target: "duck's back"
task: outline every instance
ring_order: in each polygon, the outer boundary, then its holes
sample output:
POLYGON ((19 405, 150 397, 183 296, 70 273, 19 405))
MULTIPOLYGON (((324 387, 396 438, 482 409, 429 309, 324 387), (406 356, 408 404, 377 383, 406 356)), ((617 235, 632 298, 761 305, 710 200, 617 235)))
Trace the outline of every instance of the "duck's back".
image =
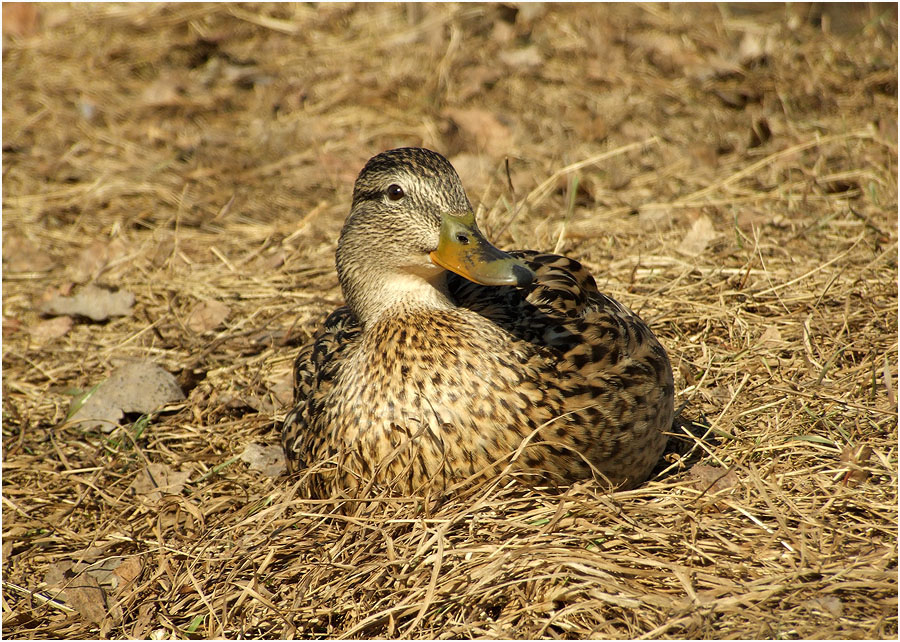
MULTIPOLYGON (((409 469, 411 486, 438 481, 443 486, 481 470, 498 472, 525 439, 528 444, 515 458, 514 469, 539 472, 562 483, 599 473, 615 484, 631 486, 644 480, 661 454, 672 418, 673 392, 671 368, 664 350, 646 325, 628 309, 598 292, 593 277, 576 261, 561 256, 525 251, 511 253, 525 260, 538 276, 530 289, 485 287, 450 274, 447 286, 462 315, 440 333, 451 340, 425 353, 445 352, 446 360, 437 359, 432 368, 406 365, 406 381, 377 372, 369 378, 383 380, 386 401, 365 392, 366 378, 360 379, 361 330, 351 312, 344 307, 331 314, 315 340, 301 351, 295 366, 295 407, 284 423, 284 449, 296 470, 326 457, 349 458, 362 477, 384 469, 409 469), (407 419, 412 411, 443 416, 444 420, 421 434, 419 454, 380 469, 379 461, 396 450, 394 440, 376 436, 396 432, 415 437, 407 419), (440 412, 425 413, 418 400, 404 411, 406 387, 422 390, 423 380, 440 412), (470 409, 492 404, 494 411, 472 413, 470 409), (502 465, 492 468, 483 463, 499 459, 502 465), (464 355, 462 359, 449 359, 454 350, 464 355), (397 416, 385 423, 386 412, 397 416)), ((380 338, 382 344, 391 345, 392 337, 380 338)))
POLYGON ((450 289, 460 302, 510 328, 525 340, 542 344, 561 354, 561 368, 574 373, 571 377, 559 377, 554 382, 563 392, 569 421, 555 422, 555 434, 563 440, 584 439, 585 443, 580 452, 613 483, 631 487, 645 480, 662 455, 674 415, 674 386, 671 366, 665 350, 647 325, 627 307, 599 292, 594 278, 580 263, 567 257, 532 251, 514 251, 509 254, 523 259, 536 274, 534 284, 528 289, 506 291, 504 305, 490 304, 490 289, 451 275, 450 289))

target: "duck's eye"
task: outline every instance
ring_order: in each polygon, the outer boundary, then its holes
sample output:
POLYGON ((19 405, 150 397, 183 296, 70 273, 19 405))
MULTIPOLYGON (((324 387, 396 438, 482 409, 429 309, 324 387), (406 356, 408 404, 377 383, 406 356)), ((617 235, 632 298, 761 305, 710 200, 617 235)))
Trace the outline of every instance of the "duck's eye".
POLYGON ((388 198, 393 201, 397 201, 403 198, 405 194, 401 186, 395 184, 391 184, 386 191, 388 198))

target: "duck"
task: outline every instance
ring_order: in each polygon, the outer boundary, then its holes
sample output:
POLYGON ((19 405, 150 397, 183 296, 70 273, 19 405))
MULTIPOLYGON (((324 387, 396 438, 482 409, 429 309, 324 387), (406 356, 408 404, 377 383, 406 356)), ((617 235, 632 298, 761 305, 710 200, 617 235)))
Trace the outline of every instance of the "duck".
POLYGON ((281 437, 288 473, 308 472, 312 494, 321 497, 352 497, 379 492, 398 494, 448 493, 480 480, 507 475, 520 476, 530 484, 563 485, 594 478, 614 489, 631 489, 646 481, 662 454, 673 419, 674 385, 669 357, 658 339, 636 313, 598 290, 595 279, 580 262, 564 256, 531 250, 503 251, 491 244, 477 227, 474 211, 455 169, 443 155, 425 148, 405 147, 378 153, 365 164, 354 184, 351 208, 340 234, 335 255, 336 271, 345 304, 332 312, 310 342, 302 347, 294 363, 293 406, 283 422, 281 437))

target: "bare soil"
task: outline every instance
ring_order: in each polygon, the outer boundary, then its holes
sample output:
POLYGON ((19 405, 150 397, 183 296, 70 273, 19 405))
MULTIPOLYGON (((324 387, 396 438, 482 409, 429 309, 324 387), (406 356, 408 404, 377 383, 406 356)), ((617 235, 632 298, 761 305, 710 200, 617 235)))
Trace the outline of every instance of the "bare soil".
POLYGON ((187 4, 21 5, 3 5, 3 636, 8 638, 387 637, 424 638, 887 638, 897 637, 897 5, 223 5, 187 4), (500 247, 564 252, 589 265, 603 291, 640 312, 672 357, 682 415, 679 443, 646 486, 613 494, 592 480, 557 492, 496 479, 435 506, 410 497, 346 504, 303 499, 303 476, 289 478, 259 464, 290 404, 291 361, 329 311, 342 303, 332 258, 356 174, 370 155, 403 145, 423 145, 447 155, 461 173, 483 230, 500 247), (124 364, 148 359, 173 374, 187 398, 150 413, 130 412, 111 433, 70 420, 73 403, 124 364), (44 307, 55 297, 80 293, 88 283, 134 296, 131 308, 100 321, 44 307))

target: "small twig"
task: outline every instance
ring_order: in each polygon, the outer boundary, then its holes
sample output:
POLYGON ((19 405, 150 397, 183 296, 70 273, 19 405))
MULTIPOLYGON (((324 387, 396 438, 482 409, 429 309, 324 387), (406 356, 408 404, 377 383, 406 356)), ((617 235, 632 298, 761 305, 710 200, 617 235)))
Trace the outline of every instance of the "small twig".
POLYGON ((513 221, 517 218, 519 211, 519 204, 511 176, 509 159, 508 155, 505 159, 505 168, 508 188, 512 202, 512 210, 503 227, 498 232, 496 236, 499 237, 505 232, 513 221))
POLYGON ((47 595, 27 589, 3 580, 2 585, 4 588, 28 595, 37 600, 60 610, 70 613, 76 613, 75 609, 67 606, 63 603, 56 599, 47 595))

